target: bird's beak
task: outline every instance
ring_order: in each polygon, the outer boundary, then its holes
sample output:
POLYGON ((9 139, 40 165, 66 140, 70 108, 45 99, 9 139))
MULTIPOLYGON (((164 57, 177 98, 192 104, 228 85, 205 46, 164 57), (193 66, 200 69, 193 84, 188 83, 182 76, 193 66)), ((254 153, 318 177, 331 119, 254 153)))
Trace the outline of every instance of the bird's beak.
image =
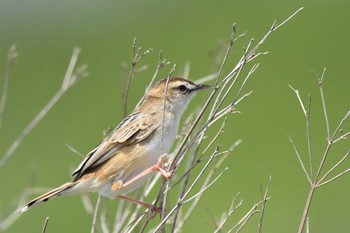
POLYGON ((206 85, 198 85, 193 89, 190 91, 195 91, 204 89, 208 89, 212 86, 206 85))

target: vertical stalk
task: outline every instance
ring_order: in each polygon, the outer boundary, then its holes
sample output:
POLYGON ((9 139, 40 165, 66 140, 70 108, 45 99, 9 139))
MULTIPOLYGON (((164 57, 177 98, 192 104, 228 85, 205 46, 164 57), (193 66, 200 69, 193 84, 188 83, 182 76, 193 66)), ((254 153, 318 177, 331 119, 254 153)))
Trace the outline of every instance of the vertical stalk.
POLYGON ((307 199, 303 213, 300 223, 298 233, 302 233, 304 229, 305 225, 308 215, 311 203, 313 198, 314 192, 315 191, 317 186, 314 185, 314 183, 311 187, 310 191, 308 195, 307 199))

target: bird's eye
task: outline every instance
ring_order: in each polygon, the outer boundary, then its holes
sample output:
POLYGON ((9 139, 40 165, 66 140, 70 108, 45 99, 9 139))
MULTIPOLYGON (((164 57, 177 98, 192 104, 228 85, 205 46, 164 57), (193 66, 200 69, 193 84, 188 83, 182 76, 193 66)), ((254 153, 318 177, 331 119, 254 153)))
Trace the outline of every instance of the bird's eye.
POLYGON ((178 87, 181 92, 184 93, 188 90, 187 89, 185 85, 181 85, 178 87))

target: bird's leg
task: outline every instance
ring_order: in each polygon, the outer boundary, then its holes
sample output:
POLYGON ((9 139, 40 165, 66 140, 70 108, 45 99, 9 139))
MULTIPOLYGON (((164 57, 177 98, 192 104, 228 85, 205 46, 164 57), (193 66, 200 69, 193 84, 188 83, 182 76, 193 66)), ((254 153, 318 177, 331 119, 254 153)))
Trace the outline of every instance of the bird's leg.
POLYGON ((140 205, 148 209, 149 211, 147 215, 147 218, 152 219, 154 217, 153 214, 153 213, 157 213, 156 214, 161 212, 161 209, 156 206, 152 204, 148 203, 138 200, 133 199, 129 197, 121 195, 118 195, 118 197, 125 200, 135 204, 140 205))
POLYGON ((163 177, 167 180, 172 176, 172 171, 170 172, 166 171, 163 167, 163 159, 165 158, 166 154, 163 154, 165 155, 160 156, 156 164, 145 170, 136 176, 134 177, 130 180, 123 184, 123 187, 125 187, 129 185, 142 177, 154 171, 157 171, 161 173, 163 177))

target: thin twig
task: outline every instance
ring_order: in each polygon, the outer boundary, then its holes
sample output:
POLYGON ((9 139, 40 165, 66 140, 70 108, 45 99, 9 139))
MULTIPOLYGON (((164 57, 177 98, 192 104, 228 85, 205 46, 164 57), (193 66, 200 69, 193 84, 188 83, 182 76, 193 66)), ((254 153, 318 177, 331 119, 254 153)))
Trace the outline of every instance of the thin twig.
MULTIPOLYGON (((302 233, 304 231, 305 225, 308 225, 308 215, 309 211, 315 192, 317 188, 327 184, 339 178, 350 171, 350 169, 347 169, 344 171, 325 181, 324 181, 329 175, 332 172, 342 164, 349 155, 350 150, 332 167, 319 179, 320 175, 322 172, 331 149, 332 145, 338 141, 347 137, 347 134, 343 135, 336 139, 334 139, 344 122, 348 119, 350 115, 350 110, 347 113, 337 126, 332 135, 331 135, 325 99, 323 89, 323 81, 326 68, 324 68, 322 74, 319 79, 313 70, 312 73, 316 80, 319 86, 319 90, 321 99, 327 134, 327 144, 322 157, 315 176, 312 176, 312 163, 311 146, 310 133, 309 118, 311 102, 311 97, 309 96, 309 101, 308 113, 304 109, 304 114, 306 118, 307 132, 308 147, 310 163, 311 178, 307 177, 311 183, 309 193, 305 204, 303 213, 300 221, 298 233, 302 233)), ((295 147, 291 140, 292 144, 305 173, 308 176, 308 175, 299 155, 295 148, 295 147)), ((296 91, 296 93, 299 99, 300 99, 299 95, 296 91)))
POLYGON ((81 196, 81 200, 85 209, 85 210, 88 214, 93 215, 94 211, 94 207, 92 202, 91 199, 88 194, 84 193, 81 196))
MULTIPOLYGON (((213 89, 200 110, 199 113, 185 133, 179 136, 184 137, 179 141, 179 145, 175 151, 172 161, 168 167, 168 171, 173 171, 175 175, 186 155, 190 156, 189 161, 195 161, 194 165, 200 163, 193 159, 199 156, 203 156, 203 154, 199 155, 197 153, 207 130, 215 121, 234 111, 234 108, 238 102, 245 98, 239 96, 248 79, 257 67, 257 65, 254 66, 238 88, 238 92, 233 97, 233 102, 222 108, 224 109, 216 108, 218 103, 222 103, 233 85, 238 80, 240 71, 247 63, 253 60, 260 55, 266 54, 265 52, 259 53, 256 52, 258 48, 262 45, 270 34, 293 17, 297 13, 302 9, 298 9, 294 14, 279 25, 273 24, 271 28, 255 47, 251 48, 253 44, 253 40, 249 41, 245 54, 243 56, 236 66, 223 78, 220 77, 227 60, 228 54, 236 38, 231 38, 229 47, 219 70, 216 74, 213 89), (214 107, 211 107, 211 112, 216 114, 210 114, 201 128, 195 133, 193 132, 203 118, 204 113, 209 109, 209 107, 214 101, 214 107), (189 150, 194 148, 194 153, 188 154, 189 150), (221 92, 220 97, 217 97, 218 92, 221 92)), ((207 174, 208 167, 213 161, 213 159, 218 157, 219 152, 216 152, 208 158, 201 159, 200 161, 208 160, 199 173, 194 179, 186 190, 182 195, 180 191, 180 197, 175 205, 170 210, 167 214, 163 211, 160 223, 151 232, 156 232, 159 230, 164 231, 164 226, 171 217, 178 214, 178 212, 182 205, 190 201, 197 202, 198 198, 202 195, 204 189, 200 189, 199 193, 195 194, 191 197, 188 196, 196 185, 197 185, 200 178, 207 174)), ((163 198, 166 198, 168 192, 173 186, 169 187, 169 183, 173 180, 171 179, 163 183, 153 204, 156 205, 160 202, 160 206, 164 207, 165 203, 163 198)), ((188 178, 194 166, 189 166, 189 172, 185 174, 182 178, 188 178)), ((147 218, 140 231, 144 232, 149 222, 147 218)), ((238 225, 241 228, 245 223, 238 225)), ((249 220, 250 216, 248 219, 244 219, 245 222, 249 220)), ((208 187, 205 184, 204 190, 208 187)), ((221 158, 225 158, 225 153, 221 158)), ((212 170, 208 171, 210 175, 212 170)), ((134 223, 132 227, 136 226, 134 223)), ((176 227, 175 229, 181 229, 176 227)))
MULTIPOLYGON (((228 231, 226 232, 230 233, 232 232, 237 228, 239 229, 235 232, 239 232, 242 229, 252 216, 259 212, 259 210, 257 210, 258 206, 261 204, 261 200, 260 202, 254 204, 250 210, 242 217, 238 223, 237 223, 228 231)), ((269 198, 266 199, 269 200, 269 198)))
MULTIPOLYGON (((184 200, 192 190, 197 183, 204 172, 205 172, 213 158, 214 158, 216 153, 217 153, 217 150, 215 150, 213 154, 211 156, 209 160, 202 169, 200 173, 197 176, 187 191, 181 196, 177 202, 176 206, 165 216, 162 216, 161 223, 157 226, 155 231, 157 231, 161 229, 165 223, 169 218, 173 212, 177 211, 177 210, 182 204, 182 203, 184 200)), ((164 186, 163 184, 162 189, 164 189, 165 185, 164 186)), ((175 229, 173 225, 173 230, 175 229)))
POLYGON ((339 178, 349 172, 350 172, 350 168, 346 169, 346 170, 331 178, 330 179, 318 184, 317 187, 319 187, 329 183, 339 178))
POLYGON ((338 138, 333 140, 332 142, 333 144, 336 143, 341 140, 347 139, 347 138, 350 134, 350 132, 348 132, 342 135, 338 138))
POLYGON ((318 82, 319 88, 322 104, 326 126, 327 134, 327 138, 329 142, 331 140, 330 129, 328 117, 326 106, 325 99, 324 100, 323 85, 323 80, 326 69, 327 68, 324 68, 322 74, 320 78, 318 78, 314 71, 311 71, 314 76, 318 82))
MULTIPOLYGON (((331 142, 334 144, 335 142, 339 140, 339 139, 334 140, 335 135, 336 135, 346 121, 350 116, 350 111, 348 111, 342 119, 334 131, 331 138, 331 142)), ((340 138, 344 138, 345 139, 348 134, 349 136, 349 133, 345 133, 347 134, 341 136, 340 138)))
MULTIPOLYGON (((190 177, 191 172, 194 167, 199 163, 201 159, 213 143, 221 133, 222 133, 225 126, 225 119, 218 132, 204 150, 197 160, 197 162, 195 162, 196 158, 196 155, 198 151, 204 136, 204 134, 200 137, 198 141, 197 146, 193 155, 190 159, 190 163, 189 165, 190 169, 179 179, 179 181, 174 184, 171 188, 173 187, 180 181, 184 178, 184 180, 179 197, 181 199, 185 194, 186 190, 190 177)), ((176 228, 179 228, 177 221, 181 206, 179 204, 179 207, 176 211, 174 215, 172 226, 172 232, 174 232, 176 228)), ((207 177, 207 183, 210 180, 209 175, 207 177)), ((187 214, 191 212, 187 211, 187 214)))
POLYGON ((12 144, 1 159, 0 162, 0 169, 9 158, 16 150, 28 135, 33 129, 47 114, 58 101, 62 97, 66 91, 81 79, 87 76, 86 67, 85 65, 82 66, 75 71, 76 64, 80 51, 78 48, 74 48, 72 56, 66 74, 61 87, 53 97, 46 105, 36 116, 24 129, 18 137, 12 144))
POLYGON ((227 221, 229 217, 233 214, 238 207, 242 205, 243 201, 241 200, 236 206, 235 203, 237 199, 239 194, 237 194, 233 199, 231 203, 231 205, 229 209, 225 215, 221 220, 216 229, 214 232, 215 233, 219 233, 224 225, 227 221))
POLYGON ((186 200, 182 201, 181 205, 182 204, 183 205, 191 201, 196 198, 196 197, 200 195, 210 187, 222 176, 224 172, 226 172, 228 168, 226 167, 214 180, 204 187, 198 192, 197 193, 190 197, 186 200))
MULTIPOLYGON (((187 210, 185 216, 184 214, 183 220, 179 222, 179 223, 176 227, 177 230, 175 230, 175 232, 178 231, 182 226, 184 223, 190 216, 194 209, 198 203, 201 197, 201 195, 197 195, 197 196, 190 206, 187 210)), ((216 171, 227 157, 231 151, 230 151, 225 154, 226 156, 221 157, 221 158, 209 172, 203 184, 201 190, 204 187, 208 186, 209 182, 210 182, 211 178, 216 171)))
MULTIPOLYGON (((230 38, 230 42, 223 59, 219 70, 215 79, 214 90, 219 88, 218 83, 219 83, 219 79, 225 66, 229 55, 236 40, 235 36, 234 38, 236 31, 236 24, 233 24, 233 31, 230 38)), ((224 88, 222 88, 214 102, 212 109, 209 115, 210 116, 214 115, 213 114, 213 112, 218 103, 220 95, 224 88)))
POLYGON ((306 169, 302 160, 296 147, 295 146, 293 141, 291 137, 289 136, 288 135, 289 139, 289 140, 293 148, 295 153, 302 168, 310 184, 311 186, 312 184, 312 182, 306 169))
POLYGON ((70 150, 75 154, 79 156, 81 158, 85 158, 85 156, 73 147, 70 145, 66 143, 66 145, 68 148, 70 150))
MULTIPOLYGON (((165 122, 166 103, 168 92, 168 83, 170 78, 175 70, 176 66, 176 64, 174 64, 168 75, 166 82, 165 93, 164 92, 163 109, 162 121, 161 134, 160 146, 161 154, 163 154, 164 153, 163 148, 163 126, 165 122)), ((167 196, 167 192, 161 192, 163 193, 158 200, 160 204, 162 207, 162 212, 160 217, 161 219, 162 220, 165 215, 165 205, 167 196)), ((160 229, 161 232, 165 233, 165 224, 163 224, 160 229)), ((168 182, 165 182, 165 184, 163 187, 163 189, 167 190, 168 188, 168 182)))
POLYGON ((309 227, 309 221, 310 221, 309 217, 307 217, 306 222, 306 233, 309 233, 310 232, 309 227))
POLYGON ((303 103, 299 93, 299 90, 292 88, 294 87, 289 84, 289 86, 295 93, 297 97, 301 107, 303 111, 304 116, 307 117, 308 114, 303 103))
POLYGON ((308 99, 308 107, 307 111, 302 100, 299 93, 299 90, 295 89, 290 85, 288 86, 293 90, 297 97, 303 112, 306 122, 306 128, 308 147, 308 154, 309 160, 310 172, 309 176, 311 181, 313 177, 313 166, 312 159, 311 142, 310 125, 310 121, 311 103, 311 97, 309 94, 308 99))
POLYGON ((335 165, 326 172, 322 178, 318 180, 317 185, 317 186, 321 186, 320 185, 327 176, 338 167, 339 167, 340 163, 341 165, 349 155, 350 153, 350 149, 335 165))
POLYGON ((128 94, 131 82, 132 79, 134 75, 134 71, 136 64, 136 59, 137 55, 136 48, 136 38, 134 38, 133 41, 132 49, 133 51, 131 62, 131 66, 129 74, 126 85, 124 93, 123 102, 123 109, 124 119, 127 115, 127 104, 128 94))
POLYGON ((307 138, 308 152, 309 161, 310 173, 310 178, 312 181, 313 177, 313 160, 312 156, 311 141, 311 136, 310 123, 311 105, 311 95, 309 95, 308 98, 308 106, 307 115, 305 115, 306 125, 307 138))
POLYGON ((260 186, 261 188, 262 199, 261 202, 261 209, 260 213, 261 211, 260 221, 258 227, 258 233, 262 233, 263 222, 266 205, 267 199, 268 198, 267 196, 269 188, 269 187, 271 183, 272 176, 270 174, 269 178, 268 183, 266 187, 265 191, 263 194, 262 185, 260 186))
POLYGON ((311 186, 306 202, 303 213, 299 226, 298 233, 302 233, 304 229, 310 207, 315 191, 317 187, 315 186, 311 186))
POLYGON ((183 78, 188 79, 189 79, 190 73, 190 63, 188 62, 186 62, 184 66, 183 76, 182 74, 183 78))
POLYGON ((46 233, 47 226, 49 221, 49 217, 46 217, 43 227, 42 233, 46 233))
POLYGON ((100 195, 99 195, 97 200, 93 216, 93 220, 91 229, 91 233, 94 233, 96 228, 97 218, 97 216, 101 200, 102 196, 100 195))
POLYGON ((130 64, 131 66, 125 89, 124 88, 123 107, 124 119, 127 115, 127 103, 129 91, 132 79, 133 79, 136 73, 136 66, 137 64, 143 57, 152 52, 152 50, 151 48, 146 50, 141 54, 140 53, 142 49, 142 47, 137 48, 136 38, 134 38, 132 47, 133 53, 132 58, 130 64))
POLYGON ((107 210, 107 208, 103 208, 102 213, 101 211, 100 221, 101 229, 103 233, 108 233, 110 232, 109 213, 107 210))
MULTIPOLYGON (((151 80, 146 89, 145 93, 147 93, 149 89, 150 89, 153 84, 155 80, 158 75, 159 71, 166 65, 167 65, 171 63, 165 59, 163 59, 163 51, 160 51, 159 53, 159 57, 157 67, 153 75, 151 80)), ((136 106, 135 109, 140 106, 140 105, 143 101, 145 96, 145 94, 140 100, 136 106)))
POLYGON ((8 94, 8 90, 9 82, 11 76, 12 66, 14 64, 15 60, 18 56, 18 54, 16 50, 16 46, 15 45, 11 45, 8 52, 7 57, 3 82, 2 92, 0 102, 0 131, 2 127, 3 117, 5 107, 8 94))

